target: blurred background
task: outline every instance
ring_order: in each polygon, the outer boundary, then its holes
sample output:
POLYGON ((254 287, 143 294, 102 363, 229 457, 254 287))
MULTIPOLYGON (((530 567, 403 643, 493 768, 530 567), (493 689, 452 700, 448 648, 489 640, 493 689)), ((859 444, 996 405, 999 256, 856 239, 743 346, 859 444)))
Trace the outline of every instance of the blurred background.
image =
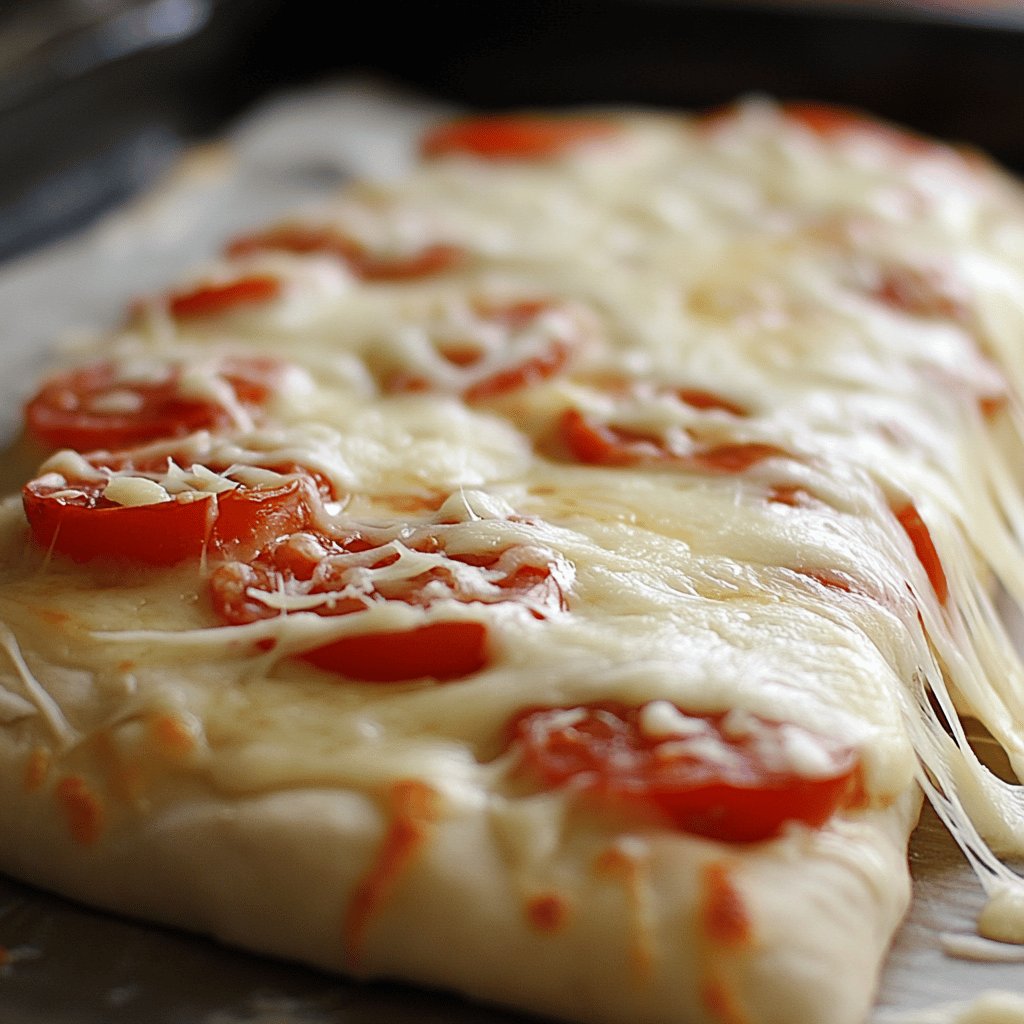
POLYGON ((10 0, 0 10, 0 260, 21 253, 79 227, 152 181, 191 142, 212 136, 232 118, 272 91, 351 72, 368 72, 441 98, 483 108, 605 102, 700 107, 721 103, 743 93, 766 92, 784 99, 815 98, 858 106, 948 139, 976 143, 1016 169, 1024 168, 1024 3, 973 0, 814 2, 805 0, 517 0, 468 3, 331 5, 300 0, 10 0))

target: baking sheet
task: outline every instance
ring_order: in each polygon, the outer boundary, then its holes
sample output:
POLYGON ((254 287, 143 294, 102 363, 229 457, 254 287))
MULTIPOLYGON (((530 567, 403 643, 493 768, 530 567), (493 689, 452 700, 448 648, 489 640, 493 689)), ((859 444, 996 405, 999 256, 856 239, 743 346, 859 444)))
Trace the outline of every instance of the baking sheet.
MULTIPOLYGON (((352 80, 275 98, 237 126, 222 144, 194 150, 156 191, 79 237, 0 269, 0 347, 5 363, 0 382, 0 435, 14 438, 22 401, 51 357, 56 338, 72 343, 84 324, 98 328, 116 323, 131 298, 161 289, 191 266, 216 252, 226 236, 322 198, 350 176, 396 176, 408 162, 412 141, 425 123, 447 110, 442 104, 400 92, 374 81, 352 80)), ((0 945, 12 953, 0 972, 0 1024, 406 1024, 522 1024, 524 1016, 469 1005, 458 999, 394 986, 357 984, 227 949, 210 941, 97 913, 0 877, 0 945)), ((970 935, 983 898, 980 887, 954 844, 928 808, 910 846, 916 898, 884 972, 875 1024, 920 1020, 914 1009, 967 1000, 987 989, 1024 993, 1024 948, 1004 947, 1016 962, 980 963, 944 955, 942 934, 970 935)), ((35 454, 16 441, 0 464, 0 484, 10 492, 34 466, 35 454)))

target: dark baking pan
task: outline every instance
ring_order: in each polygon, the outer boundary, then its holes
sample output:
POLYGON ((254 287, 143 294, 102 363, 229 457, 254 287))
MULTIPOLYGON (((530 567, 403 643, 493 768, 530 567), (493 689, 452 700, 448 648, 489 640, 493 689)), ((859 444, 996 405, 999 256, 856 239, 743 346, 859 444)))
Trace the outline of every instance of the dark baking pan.
POLYGON ((812 98, 860 106, 938 135, 975 143, 1015 166, 1024 167, 1024 6, 987 13, 982 5, 758 3, 707 3, 676 0, 582 0, 558 3, 526 2, 436 8, 424 5, 388 12, 403 31, 368 33, 367 62, 402 80, 462 102, 488 107, 598 102, 621 102, 690 107, 721 103, 745 92, 767 92, 783 99, 812 98))
POLYGON ((942 137, 978 144, 1012 166, 1024 169, 1024 9, 891 4, 717 3, 676 0, 535 0, 431 5, 384 2, 339 12, 345 23, 336 29, 324 24, 327 8, 304 0, 39 0, 0 8, 0 197, 0 259, 62 234, 154 179, 187 141, 214 133, 228 119, 273 88, 362 69, 455 101, 487 108, 574 103, 624 103, 690 107, 722 103, 744 93, 765 92, 784 98, 814 98, 860 106, 942 137))
POLYGON ((245 74, 247 52, 274 12, 273 0, 35 0, 0 6, 0 184, 0 259, 69 232, 150 182, 179 154, 185 140, 213 131, 261 91, 258 70, 245 74))

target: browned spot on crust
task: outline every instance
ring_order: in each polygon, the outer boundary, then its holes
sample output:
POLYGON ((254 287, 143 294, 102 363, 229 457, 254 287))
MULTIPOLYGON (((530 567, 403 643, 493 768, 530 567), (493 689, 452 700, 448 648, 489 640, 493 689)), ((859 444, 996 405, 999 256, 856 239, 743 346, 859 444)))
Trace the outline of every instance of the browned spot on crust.
POLYGON ((987 419, 991 419, 1003 413, 1009 407, 1009 396, 1007 392, 1000 392, 991 394, 981 395, 978 399, 979 408, 983 416, 987 419))
POLYGON ((701 897, 697 912, 697 930, 701 945, 701 955, 704 966, 700 992, 701 1000, 711 1018, 720 1024, 749 1024, 750 1018, 730 987, 723 969, 727 962, 723 955, 725 951, 738 952, 750 946, 753 941, 753 924, 742 895, 733 882, 728 867, 723 863, 709 863, 703 869, 701 883, 701 897))
POLYGON ((117 670, 121 672, 130 672, 135 669, 136 663, 134 660, 128 659, 118 663, 117 670))
MULTIPOLYGON (((873 802, 872 797, 867 788, 862 765, 858 764, 857 768, 851 780, 849 792, 845 803, 846 807, 855 810, 864 810, 871 806, 873 802)), ((890 806, 896 801, 893 796, 883 795, 875 798, 874 802, 877 806, 886 807, 890 806)))
POLYGON ((705 868, 703 882, 703 900, 700 912, 700 926, 705 937, 715 945, 728 948, 739 948, 750 944, 752 935, 751 921, 741 895, 734 885, 725 866, 719 863, 712 863, 705 868))
POLYGON ((654 958, 644 899, 643 878, 643 862, 619 846, 613 845, 602 852, 594 862, 595 873, 620 881, 625 889, 631 912, 630 929, 630 958, 637 982, 642 983, 650 977, 653 971, 654 958))
POLYGON ((57 800, 64 814, 73 839, 83 845, 90 845, 98 839, 103 827, 104 813, 100 800, 91 790, 85 780, 77 776, 68 776, 59 781, 55 790, 57 800))
POLYGON ((600 854, 594 862, 594 869, 597 874, 630 880, 636 872, 636 861, 618 846, 611 846, 600 854))
POLYGON ((353 969, 358 968, 363 957, 367 932, 372 920, 384 907, 403 874, 412 864, 438 814, 438 793, 428 785, 416 780, 403 780, 393 786, 390 795, 393 815, 391 823, 374 860, 360 882, 356 886, 344 919, 343 936, 346 958, 353 969))
POLYGON ((134 802, 139 801, 148 785, 147 778, 142 765, 137 761, 127 761, 119 764, 110 774, 108 781, 112 793, 126 802, 134 802))
POLYGON ((737 1002, 733 994, 723 980, 711 974, 702 984, 700 994, 701 1001, 711 1017, 720 1024, 750 1024, 750 1019, 737 1002))
POLYGON ((110 730, 101 730, 90 737, 89 746, 96 758, 99 767, 104 774, 104 779, 110 795, 119 800, 130 803, 137 801, 141 795, 146 785, 142 766, 137 759, 128 760, 115 742, 110 730))
POLYGON ((36 792, 41 789, 46 779, 51 762, 51 754, 49 750, 43 747, 37 747, 29 755, 25 768, 23 779, 24 790, 29 793, 36 792))
POLYGON ((526 903, 526 916, 532 926, 540 932, 555 933, 563 929, 568 922, 570 908, 567 900, 556 893, 543 893, 531 897, 526 903))
POLYGON ((39 608, 36 611, 39 618, 50 624, 58 626, 62 626, 69 622, 72 617, 69 613, 55 609, 45 608, 39 608))
POLYGON ((185 757, 195 749, 195 738, 184 722, 179 718, 170 714, 154 714, 149 719, 148 723, 150 735, 158 751, 167 758, 178 759, 185 757))

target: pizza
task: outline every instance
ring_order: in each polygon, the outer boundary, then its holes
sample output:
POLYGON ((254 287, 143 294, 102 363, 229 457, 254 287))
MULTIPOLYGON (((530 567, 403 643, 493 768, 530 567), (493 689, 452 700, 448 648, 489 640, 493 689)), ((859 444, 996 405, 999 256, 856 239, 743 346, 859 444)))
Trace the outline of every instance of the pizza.
POLYGON ((964 848, 991 898, 979 926, 991 939, 1024 940, 1018 881, 991 852, 1018 853, 1014 787, 987 770, 967 743, 960 716, 976 715, 1020 770, 1023 669, 993 606, 996 589, 1023 598, 1020 474, 1023 205, 1018 186, 979 156, 837 108, 754 100, 696 117, 614 112, 470 117, 436 125, 421 141, 419 167, 401 182, 356 184, 327 206, 229 239, 218 259, 126 311, 123 322, 55 367, 25 404, 23 423, 40 465, 0 507, 0 867, 11 875, 100 906, 355 977, 400 979, 582 1024, 858 1024, 867 1018, 880 965, 910 897, 905 848, 925 794, 964 848))

